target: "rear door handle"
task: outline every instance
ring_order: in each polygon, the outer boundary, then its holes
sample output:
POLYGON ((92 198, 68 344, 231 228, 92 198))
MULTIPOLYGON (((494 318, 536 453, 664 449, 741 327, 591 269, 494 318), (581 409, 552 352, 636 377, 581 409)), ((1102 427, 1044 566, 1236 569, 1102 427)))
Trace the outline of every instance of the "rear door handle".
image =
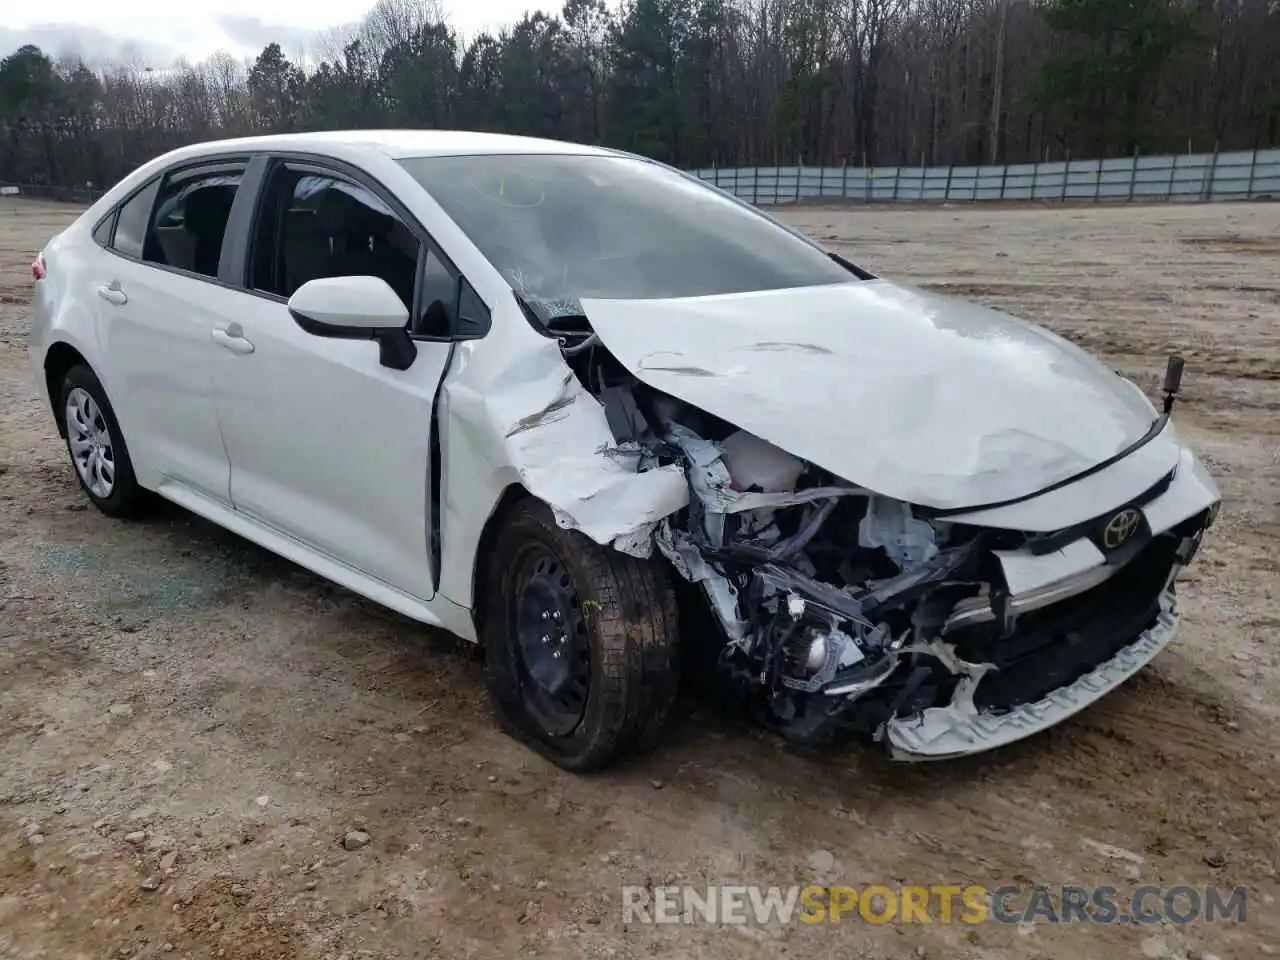
POLYGON ((128 302, 128 298, 121 288, 119 281, 115 280, 108 285, 99 286, 97 289, 98 296, 112 305, 123 305, 128 302))
POLYGON ((243 336, 243 329, 239 323, 233 322, 224 327, 216 328, 210 333, 213 341, 234 353, 241 355, 245 355, 253 353, 255 349, 254 345, 243 336))

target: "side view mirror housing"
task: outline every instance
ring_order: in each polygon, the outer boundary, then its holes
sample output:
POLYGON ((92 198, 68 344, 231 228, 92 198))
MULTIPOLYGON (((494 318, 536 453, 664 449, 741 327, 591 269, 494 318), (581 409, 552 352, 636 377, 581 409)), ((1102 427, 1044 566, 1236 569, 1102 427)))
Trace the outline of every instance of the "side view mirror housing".
POLYGON ((299 287, 288 301, 288 311, 301 328, 312 335, 343 339, 369 339, 379 343, 381 364, 395 370, 408 370, 416 357, 416 347, 407 330, 409 312, 393 289, 381 278, 370 276, 346 276, 311 280, 299 287))

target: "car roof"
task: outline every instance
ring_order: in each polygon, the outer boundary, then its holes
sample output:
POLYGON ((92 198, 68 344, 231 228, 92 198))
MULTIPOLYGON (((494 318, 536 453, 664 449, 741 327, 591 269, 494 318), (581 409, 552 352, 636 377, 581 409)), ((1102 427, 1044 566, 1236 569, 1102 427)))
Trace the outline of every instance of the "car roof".
POLYGON ((586 145, 546 139, 467 131, 395 129, 335 131, 261 136, 209 141, 191 145, 178 151, 193 158, 218 153, 242 151, 284 151, 324 154, 334 149, 365 149, 379 152, 395 159, 425 156, 463 156, 481 154, 567 154, 616 155, 614 151, 586 145))

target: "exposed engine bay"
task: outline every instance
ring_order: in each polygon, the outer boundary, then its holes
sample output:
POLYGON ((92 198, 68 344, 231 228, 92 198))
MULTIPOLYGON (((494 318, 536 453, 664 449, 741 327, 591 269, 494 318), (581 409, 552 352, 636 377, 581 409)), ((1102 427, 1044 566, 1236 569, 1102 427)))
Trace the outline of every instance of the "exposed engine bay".
POLYGON ((1017 738, 1059 707, 1066 716, 1142 666, 1171 639, 1176 625, 1173 582, 1178 570, 1190 561, 1216 511, 1216 503, 1155 532, 1139 508, 1164 494, 1172 475, 1136 500, 1063 530, 1031 533, 952 521, 953 511, 920 508, 858 487, 688 403, 646 385, 619 364, 581 316, 539 312, 538 322, 555 335, 578 381, 600 402, 617 445, 599 452, 637 472, 680 465, 690 487, 689 505, 615 547, 642 556, 658 550, 705 598, 715 628, 685 639, 710 649, 718 677, 764 721, 795 742, 814 743, 845 732, 885 743, 892 754, 911 759, 954 755, 1017 738), (1061 576, 1033 572, 1087 546, 1102 559, 1061 576), (1009 567, 1034 571, 1011 588, 1009 567), (1112 530, 1123 517, 1123 538, 1112 530))

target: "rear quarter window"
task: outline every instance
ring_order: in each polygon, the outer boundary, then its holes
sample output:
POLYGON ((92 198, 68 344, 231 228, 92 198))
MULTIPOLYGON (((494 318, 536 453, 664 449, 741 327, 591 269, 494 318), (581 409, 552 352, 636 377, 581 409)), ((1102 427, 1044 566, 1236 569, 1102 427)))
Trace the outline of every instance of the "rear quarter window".
POLYGON ((110 246, 118 212, 114 210, 101 220, 95 228, 92 235, 95 242, 102 247, 106 247, 110 246))
POLYGON ((127 256, 141 259, 150 216, 159 187, 159 180, 155 180, 135 194, 120 207, 117 215, 112 248, 127 256))

